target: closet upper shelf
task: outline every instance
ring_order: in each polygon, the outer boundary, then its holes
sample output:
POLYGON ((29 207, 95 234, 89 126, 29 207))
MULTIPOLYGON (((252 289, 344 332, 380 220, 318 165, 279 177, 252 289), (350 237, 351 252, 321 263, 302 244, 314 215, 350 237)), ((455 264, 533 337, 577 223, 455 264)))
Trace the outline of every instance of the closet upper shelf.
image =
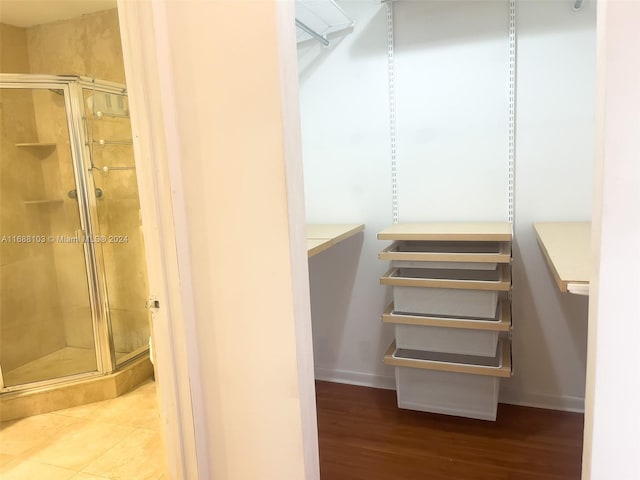
POLYGON ((337 244, 346 240, 364 230, 364 224, 310 224, 306 226, 307 248, 309 258, 320 253, 337 244))
POLYGON ((591 247, 590 238, 591 222, 549 222, 547 223, 535 223, 534 227, 539 244, 561 292, 580 293, 574 286, 578 285, 583 286, 583 294, 588 292, 590 276, 590 259, 591 247))
POLYGON ((405 223, 395 224, 378 233, 378 240, 399 240, 422 241, 510 241, 512 237, 512 228, 511 224, 506 222, 494 223, 468 223, 405 223))
POLYGON ((326 46, 330 45, 326 35, 350 29, 354 26, 354 21, 346 15, 344 11, 332 0, 296 0, 295 4, 296 14, 295 12, 297 30, 296 39, 297 43, 305 42, 314 38, 326 46))

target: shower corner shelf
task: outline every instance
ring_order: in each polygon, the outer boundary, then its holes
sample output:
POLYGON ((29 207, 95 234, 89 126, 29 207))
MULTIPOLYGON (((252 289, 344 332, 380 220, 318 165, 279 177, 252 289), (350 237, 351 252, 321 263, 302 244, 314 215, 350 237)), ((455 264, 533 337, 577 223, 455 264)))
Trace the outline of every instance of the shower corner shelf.
POLYGON ((24 201, 25 206, 26 205, 46 205, 59 204, 63 203, 63 199, 44 199, 40 200, 32 200, 24 201))
POLYGON ((27 148, 31 147, 40 148, 53 148, 57 146, 57 144, 56 143, 52 143, 30 142, 26 142, 24 143, 16 143, 15 146, 19 148, 27 148))

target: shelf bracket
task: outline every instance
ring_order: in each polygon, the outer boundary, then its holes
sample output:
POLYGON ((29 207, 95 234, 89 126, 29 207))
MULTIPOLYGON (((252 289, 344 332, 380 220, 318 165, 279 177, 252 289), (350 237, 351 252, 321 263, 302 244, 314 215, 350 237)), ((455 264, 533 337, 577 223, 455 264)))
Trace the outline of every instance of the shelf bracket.
POLYGON ((295 21, 296 26, 311 36, 326 47, 329 46, 330 43, 326 37, 318 33, 296 18, 295 21))

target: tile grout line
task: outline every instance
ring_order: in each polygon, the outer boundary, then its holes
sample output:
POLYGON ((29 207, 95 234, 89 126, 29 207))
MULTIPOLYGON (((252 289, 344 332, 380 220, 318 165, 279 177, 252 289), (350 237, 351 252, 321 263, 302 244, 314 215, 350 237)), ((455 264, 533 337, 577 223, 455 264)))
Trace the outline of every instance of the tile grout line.
MULTIPOLYGON (((79 471, 79 473, 83 473, 100 477, 100 475, 94 474, 90 472, 85 472, 85 469, 90 465, 99 459, 105 456, 109 452, 117 446, 123 442, 130 436, 134 434, 138 430, 134 428, 134 430, 128 433, 122 438, 115 443, 110 447, 99 455, 94 458, 85 465, 79 471)), ((100 423, 99 421, 95 423, 100 423)))
MULTIPOLYGON (((159 438, 161 447, 164 451, 162 458, 166 460, 166 453, 162 431, 162 422, 156 407, 142 410, 146 414, 139 418, 144 419, 139 425, 124 424, 117 421, 91 418, 95 415, 95 410, 109 405, 96 405, 96 409, 89 408, 84 416, 70 415, 61 411, 48 412, 34 417, 40 417, 46 422, 47 415, 59 418, 62 424, 51 432, 45 435, 34 445, 30 445, 27 449, 16 455, 5 453, 11 458, 0 469, 4 474, 9 468, 12 470, 20 465, 30 463, 65 470, 72 473, 74 478, 79 475, 92 475, 109 480, 109 477, 104 477, 100 474, 95 474, 85 471, 91 464, 112 453, 113 448, 122 448, 122 443, 142 432, 142 437, 150 440, 155 437, 159 438), (120 427, 125 430, 122 437, 115 439, 114 443, 103 451, 78 464, 80 468, 72 468, 34 459, 42 451, 46 451, 47 447, 55 443, 56 439, 60 439, 63 446, 65 430, 71 429, 75 426, 94 428, 120 427), (152 425, 151 429, 148 425, 152 425)), ((155 390, 141 392, 140 399, 142 401, 152 398, 157 406, 155 390)), ((117 403, 118 398, 123 398, 136 390, 135 389, 122 396, 103 401, 104 402, 117 403)), ((156 480, 166 479, 166 464, 156 480)), ((19 423, 20 419, 7 421, 19 423)), ((115 414, 118 419, 124 416, 115 414)), ((2 437, 2 430, 0 430, 0 440, 2 437)), ((79 436, 81 443, 83 437, 79 436)), ((93 402, 97 404, 102 402, 93 402)))
MULTIPOLYGON (((100 455, 92 460, 78 472, 90 475, 95 475, 100 477, 100 475, 85 471, 86 468, 93 463, 106 455, 130 437, 136 434, 137 432, 142 431, 147 433, 151 432, 156 434, 161 435, 161 433, 156 431, 151 430, 140 427, 130 427, 134 429, 126 435, 120 440, 106 450, 100 455)), ((157 480, 161 479, 163 474, 160 475, 157 480)))

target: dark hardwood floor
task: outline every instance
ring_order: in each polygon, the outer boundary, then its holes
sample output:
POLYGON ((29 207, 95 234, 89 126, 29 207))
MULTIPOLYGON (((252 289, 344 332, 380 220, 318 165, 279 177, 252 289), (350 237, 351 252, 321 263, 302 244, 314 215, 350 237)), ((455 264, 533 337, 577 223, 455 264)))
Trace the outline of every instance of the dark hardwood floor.
POLYGON ((317 406, 322 480, 547 480, 571 480, 580 478, 582 446, 583 414, 563 412, 499 404, 497 422, 491 422, 397 409, 395 392, 384 390, 325 382, 317 382, 317 406))

